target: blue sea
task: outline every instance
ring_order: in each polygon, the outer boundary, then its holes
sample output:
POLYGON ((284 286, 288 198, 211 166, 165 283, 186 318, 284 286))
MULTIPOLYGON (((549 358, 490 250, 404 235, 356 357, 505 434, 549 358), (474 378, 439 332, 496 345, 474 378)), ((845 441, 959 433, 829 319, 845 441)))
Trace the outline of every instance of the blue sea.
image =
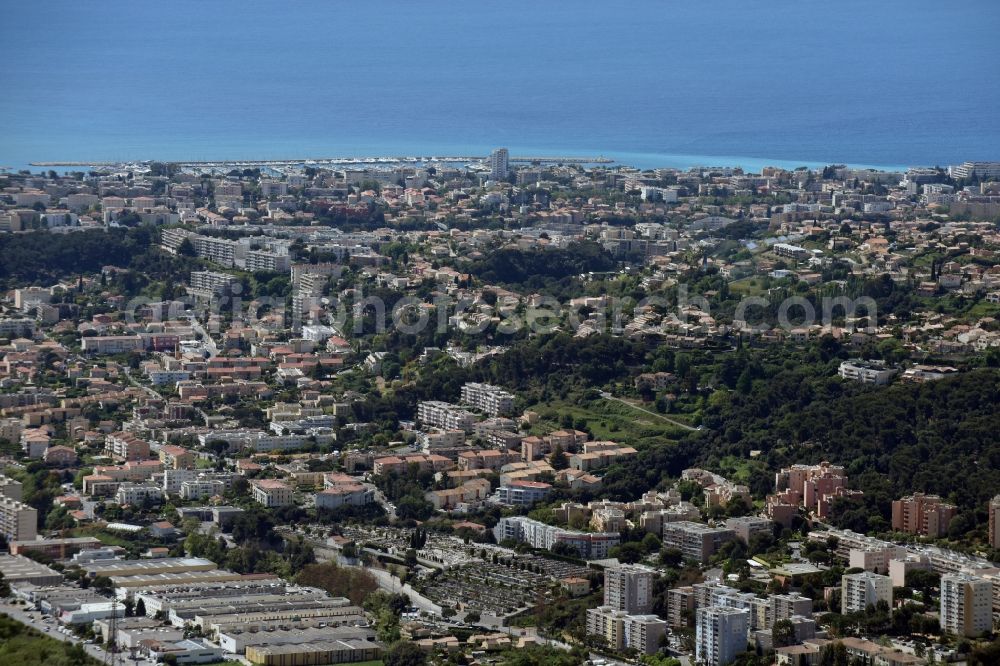
POLYGON ((130 2, 9 2, 0 21, 0 166, 20 168, 33 161, 262 159, 392 155, 482 154, 505 145, 516 155, 602 155, 643 167, 736 164, 750 168, 841 163, 892 167, 957 163, 969 159, 1000 159, 1000 3, 995 0, 798 0, 466 1, 450 0, 339 2, 334 0, 130 2))

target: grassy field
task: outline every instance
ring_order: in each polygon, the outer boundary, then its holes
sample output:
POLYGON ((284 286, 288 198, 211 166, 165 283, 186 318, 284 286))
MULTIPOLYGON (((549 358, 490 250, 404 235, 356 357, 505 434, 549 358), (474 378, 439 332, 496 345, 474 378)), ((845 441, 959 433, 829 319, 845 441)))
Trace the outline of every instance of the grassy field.
POLYGON ((99 666, 100 662, 87 655, 79 644, 65 643, 51 638, 5 615, 0 615, 0 664, 15 664, 19 666, 99 666))
POLYGON ((733 281, 728 283, 728 287, 731 294, 742 296, 758 296, 763 294, 767 291, 763 286, 763 282, 760 276, 752 276, 733 281))
POLYGON ((971 320, 977 320, 984 317, 1000 317, 1000 305, 988 302, 983 300, 970 307, 963 315, 971 320))
MULTIPOLYGON (((684 430, 654 416, 631 408, 619 402, 599 398, 582 404, 560 401, 534 405, 530 409, 540 414, 540 421, 532 430, 532 434, 542 435, 563 428, 562 419, 567 414, 575 424, 583 420, 596 440, 610 440, 640 448, 646 445, 667 440, 674 441, 685 434, 684 430)), ((690 419, 684 415, 668 414, 670 418, 686 424, 690 419)), ((652 406, 646 406, 651 411, 656 411, 652 406)))

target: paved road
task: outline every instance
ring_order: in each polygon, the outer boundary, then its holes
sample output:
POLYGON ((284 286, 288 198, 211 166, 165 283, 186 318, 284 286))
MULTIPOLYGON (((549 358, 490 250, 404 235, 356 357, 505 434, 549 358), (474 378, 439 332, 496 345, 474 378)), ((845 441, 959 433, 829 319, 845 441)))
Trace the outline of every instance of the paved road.
POLYGON ((143 384, 138 380, 132 376, 130 368, 125 368, 125 375, 129 382, 134 386, 141 389, 149 394, 153 399, 162 399, 163 396, 158 393, 151 387, 143 384))
MULTIPOLYGON (((71 634, 67 635, 57 630, 58 624, 53 618, 42 618, 40 612, 35 609, 28 609, 23 606, 11 604, 6 599, 0 602, 0 614, 4 614, 39 631, 45 635, 59 641, 74 643, 82 643, 87 654, 102 663, 107 658, 109 663, 128 666, 156 666, 157 662, 152 659, 131 656, 127 653, 118 653, 110 655, 101 647, 95 644, 85 644, 78 636, 71 634), (30 617, 29 612, 34 618, 30 617)), ((228 659, 235 655, 226 655, 228 659)))
POLYGON ((404 594, 409 597, 411 604, 420 610, 436 615, 440 614, 440 608, 432 602, 407 586, 403 586, 398 579, 387 571, 380 569, 364 567, 365 571, 373 575, 380 587, 387 592, 404 594))
POLYGON ((218 355, 219 351, 217 345, 211 335, 206 331, 198 320, 194 316, 190 316, 190 323, 193 329, 202 336, 201 340, 203 348, 207 351, 211 357, 218 355))
MULTIPOLYGON (((58 625, 53 618, 42 618, 38 610, 26 610, 24 606, 14 605, 5 601, 0 603, 0 612, 16 620, 37 630, 50 638, 64 642, 81 643, 80 639, 74 635, 67 635, 56 630, 58 625), (28 616, 30 611, 35 619, 28 616)), ((90 656, 102 662, 105 657, 105 651, 97 645, 84 645, 85 652, 90 656)), ((124 663, 143 663, 127 661, 124 663)), ((120 660, 125 655, 118 655, 120 660)))
POLYGON ((641 411, 676 426, 689 431, 698 431, 700 428, 693 427, 657 413, 631 403, 622 399, 618 398, 607 392, 600 392, 601 397, 609 400, 616 401, 636 410, 641 411))
POLYGON ((375 499, 383 508, 385 510, 390 521, 395 521, 397 518, 395 505, 389 501, 382 491, 376 488, 375 493, 375 499))

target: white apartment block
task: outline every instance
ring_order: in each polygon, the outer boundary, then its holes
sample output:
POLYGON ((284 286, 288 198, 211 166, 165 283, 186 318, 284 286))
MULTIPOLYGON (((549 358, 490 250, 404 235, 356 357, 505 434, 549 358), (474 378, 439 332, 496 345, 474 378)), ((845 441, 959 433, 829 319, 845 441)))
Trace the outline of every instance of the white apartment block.
POLYGON ((161 489, 166 493, 172 495, 179 495, 182 485, 186 482, 197 480, 200 471, 193 469, 163 469, 165 470, 153 476, 153 480, 160 484, 161 489))
POLYGON ((261 179, 259 184, 261 195, 265 197, 286 195, 288 191, 288 187, 287 183, 280 181, 265 179, 261 179))
POLYGON ((503 180, 507 178, 509 171, 509 151, 505 148, 498 148, 491 152, 489 157, 490 179, 494 181, 503 180))
POLYGON ((981 179, 996 179, 1000 178, 1000 162, 965 162, 960 165, 950 167, 949 169, 953 178, 970 178, 975 176, 981 179))
POLYGON ((161 247, 170 252, 176 254, 185 239, 190 241, 197 255, 212 262, 225 267, 234 267, 237 243, 231 240, 200 235, 183 229, 165 229, 161 237, 161 247))
POLYGON ((772 623, 772 603, 770 599, 765 597, 760 597, 748 592, 744 593, 728 586, 712 583, 693 584, 697 601, 696 607, 714 607, 748 612, 747 622, 749 631, 755 631, 769 628, 772 623))
POLYGON ((223 295, 232 291, 234 286, 240 283, 239 279, 231 275, 224 273, 209 271, 192 271, 189 280, 189 292, 196 296, 208 298, 223 295))
POLYGON ((0 320, 0 337, 10 338, 15 337, 33 337, 36 329, 36 323, 34 320, 25 318, 5 318, 0 320))
POLYGON ((226 483, 216 479, 197 479, 193 480, 184 481, 180 486, 179 494, 182 499, 189 500, 197 500, 224 494, 226 483))
POLYGON ((604 588, 604 605, 631 614, 644 614, 649 613, 652 607, 653 594, 652 589, 655 573, 653 569, 639 565, 626 565, 605 569, 604 588))
POLYGON ((250 250, 246 252, 245 263, 245 269, 250 272, 264 271, 271 272, 286 272, 290 270, 291 266, 289 255, 265 250, 250 250))
POLYGON ((81 338, 81 348, 84 353, 94 353, 113 354, 130 352, 135 351, 143 351, 145 347, 142 337, 138 335, 125 335, 121 336, 107 336, 85 337, 81 338))
POLYGON ((864 611, 869 605, 874 606, 880 601, 884 601, 891 607, 893 599, 892 582, 890 576, 866 572, 842 575, 842 584, 841 613, 845 614, 864 611))
POLYGON ((719 607, 698 608, 696 615, 696 663, 705 666, 723 666, 733 661, 736 655, 747 650, 749 622, 749 612, 745 610, 719 607))
POLYGON ((613 532, 599 532, 587 533, 568 530, 543 523, 525 516, 502 517, 493 529, 494 537, 498 543, 508 540, 527 543, 533 548, 550 550, 558 543, 564 543, 575 549, 582 559, 607 559, 610 550, 620 542, 620 534, 613 532))
POLYGON ((242 198, 242 184, 238 182, 219 181, 214 184, 214 197, 242 198))
POLYGON ((813 602, 811 598, 802 595, 796 592, 774 595, 769 596, 770 604, 770 616, 768 620, 769 629, 777 620, 790 619, 795 616, 807 617, 811 617, 813 610, 813 602))
POLYGON ((116 502, 120 505, 132 505, 141 504, 147 500, 157 504, 163 500, 163 491, 159 486, 151 484, 136 484, 127 482, 119 484, 115 497, 116 502))
POLYGON ((992 582, 974 575, 960 574, 942 575, 940 585, 940 624, 942 630, 960 636, 975 637, 992 630, 992 582))
POLYGON ((226 239, 195 235, 191 239, 193 245, 198 256, 225 267, 231 267, 235 265, 236 247, 236 243, 226 239))
POLYGON ((880 365, 867 362, 845 360, 840 364, 838 372, 839 376, 844 379, 870 384, 881 385, 887 384, 896 373, 895 369, 885 367, 880 365))
POLYGON ((154 386, 170 385, 174 385, 181 381, 189 380, 191 373, 187 371, 175 370, 151 370, 146 374, 154 386))
POLYGON ((426 433, 422 432, 417 434, 417 440, 421 445, 425 452, 438 449, 456 448, 464 446, 466 438, 466 431, 457 428, 456 430, 436 431, 426 433))
POLYGON ((492 385, 479 383, 466 383, 461 390, 461 400, 463 404, 469 405, 493 417, 507 415, 513 412, 515 396, 500 387, 492 385))
POLYGON ((27 287, 14 290, 14 298, 15 308, 22 311, 26 311, 43 304, 51 303, 52 299, 52 289, 43 287, 27 287))
POLYGON ((689 521, 677 521, 663 524, 663 545, 668 548, 675 548, 681 551, 685 558, 692 559, 705 564, 709 559, 725 542, 736 539, 735 531, 727 528, 715 527, 689 521))
POLYGON ((19 501, 6 496, 0 496, 0 535, 3 535, 8 542, 24 540, 33 540, 37 538, 37 522, 38 518, 36 509, 19 501))
POLYGON ((476 419, 475 415, 453 404, 441 401, 425 401, 419 403, 417 413, 418 419, 424 427, 435 427, 444 430, 462 430, 466 432, 471 432, 476 419))

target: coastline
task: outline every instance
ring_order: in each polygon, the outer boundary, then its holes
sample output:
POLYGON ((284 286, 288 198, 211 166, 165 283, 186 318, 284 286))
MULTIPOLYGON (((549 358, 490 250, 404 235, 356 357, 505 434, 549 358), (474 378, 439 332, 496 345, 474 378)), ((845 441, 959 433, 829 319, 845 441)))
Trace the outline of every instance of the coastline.
MULTIPOLYGON (((83 164, 108 165, 157 161, 191 163, 228 163, 241 162, 254 163, 281 162, 290 164, 317 161, 338 162, 328 166, 336 168, 346 165, 377 167, 392 164, 468 161, 475 156, 487 156, 490 150, 480 146, 457 150, 444 146, 420 151, 406 150, 367 154, 358 153, 326 156, 288 158, 288 151, 283 154, 266 149, 256 156, 240 155, 221 155, 211 159, 149 156, 107 159, 34 160, 35 164, 28 162, 9 164, 0 157, 0 167, 15 172, 22 170, 34 172, 52 170, 62 173, 87 169, 83 164), (441 159, 462 156, 461 160, 441 159), (401 159, 405 155, 412 155, 413 159, 401 159)), ((792 159, 729 155, 700 155, 676 153, 655 153, 597 150, 553 149, 523 148, 514 146, 509 148, 513 159, 524 156, 563 157, 574 160, 585 158, 602 158, 610 162, 602 163, 581 160, 584 164, 610 167, 632 167, 640 169, 672 168, 686 170, 696 167, 738 167, 752 173, 758 173, 767 166, 792 170, 801 167, 817 170, 836 163, 850 168, 886 171, 903 171, 914 166, 932 166, 928 164, 876 164, 838 160, 792 159)))

